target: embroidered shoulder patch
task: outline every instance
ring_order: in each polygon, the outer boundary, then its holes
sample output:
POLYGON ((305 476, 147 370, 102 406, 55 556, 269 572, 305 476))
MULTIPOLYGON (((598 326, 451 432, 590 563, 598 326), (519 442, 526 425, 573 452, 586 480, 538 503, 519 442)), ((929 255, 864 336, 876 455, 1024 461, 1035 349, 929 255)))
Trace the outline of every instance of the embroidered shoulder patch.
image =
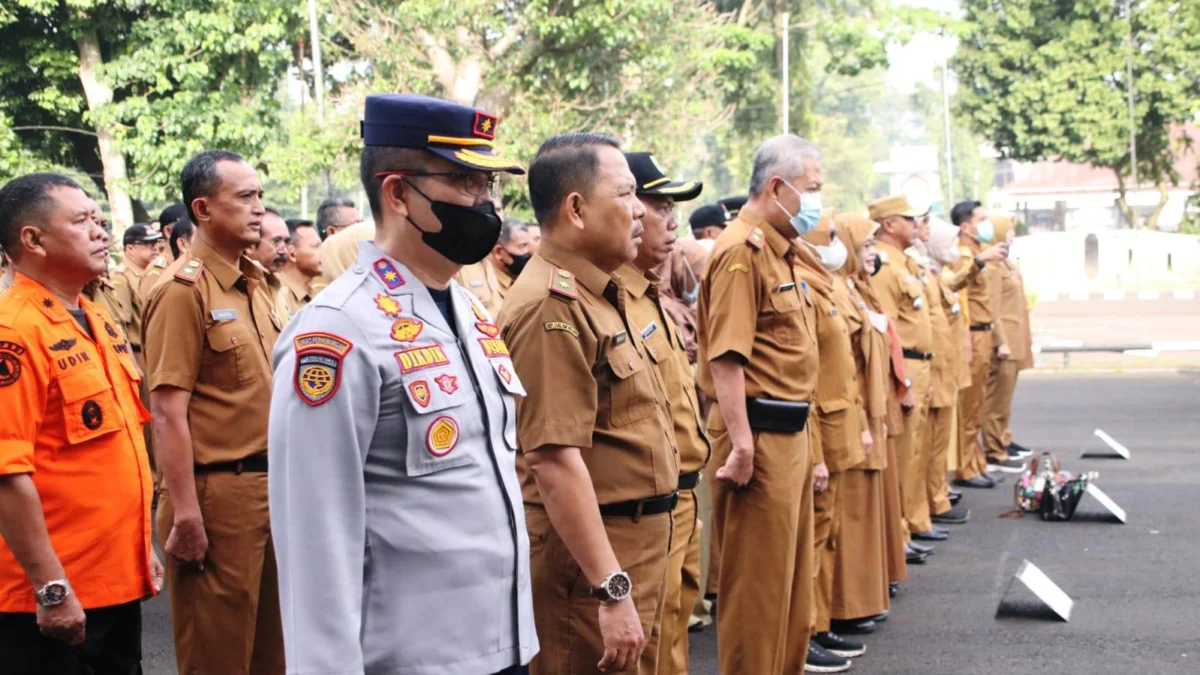
POLYGON ((577 338, 579 337, 579 331, 573 326, 571 324, 559 321, 544 322, 544 329, 547 331, 561 331, 566 332, 577 338))
POLYGON ((302 401, 311 406, 321 405, 333 397, 340 385, 341 368, 344 357, 352 348, 352 343, 337 335, 321 332, 299 334, 293 341, 296 354, 294 381, 295 389, 302 401))
POLYGON ((433 345, 395 352, 394 356, 403 375, 428 368, 448 365, 450 362, 441 345, 433 345))
POLYGON ((727 267, 726 271, 730 273, 737 272, 750 273, 750 268, 746 265, 742 263, 733 263, 727 267))
POLYGON ((402 286, 406 283, 404 279, 389 260, 384 258, 380 258, 373 264, 373 268, 377 275, 387 288, 393 290, 402 286))
POLYGON ((765 238, 764 232, 760 228, 756 227, 750 230, 747 236, 747 241, 753 248, 761 250, 763 246, 765 238))
POLYGON ((178 270, 175 274, 175 279, 189 284, 193 284, 198 280, 202 273, 204 268, 202 263, 198 259, 193 259, 178 270))
POLYGON ((551 273, 548 288, 551 292, 565 298, 576 300, 579 298, 574 275, 568 271, 553 267, 551 273))
POLYGON ((26 353, 26 348, 16 343, 5 341, 0 341, 0 387, 6 387, 18 382, 22 372, 22 366, 19 357, 26 353))

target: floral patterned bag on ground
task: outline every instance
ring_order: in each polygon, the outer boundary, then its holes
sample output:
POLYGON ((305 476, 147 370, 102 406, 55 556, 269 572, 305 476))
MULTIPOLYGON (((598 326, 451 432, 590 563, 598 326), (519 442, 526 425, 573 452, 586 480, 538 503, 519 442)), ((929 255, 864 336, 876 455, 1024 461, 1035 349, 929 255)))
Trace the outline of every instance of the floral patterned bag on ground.
POLYGON ((1015 497, 1016 509, 1003 515, 1021 518, 1025 512, 1037 512, 1044 521, 1068 521, 1072 519, 1079 502, 1086 492, 1088 482, 1098 475, 1093 471, 1076 477, 1072 472, 1063 470, 1059 461, 1052 453, 1045 452, 1033 460, 1030 466, 1022 475, 1015 487, 1015 497))

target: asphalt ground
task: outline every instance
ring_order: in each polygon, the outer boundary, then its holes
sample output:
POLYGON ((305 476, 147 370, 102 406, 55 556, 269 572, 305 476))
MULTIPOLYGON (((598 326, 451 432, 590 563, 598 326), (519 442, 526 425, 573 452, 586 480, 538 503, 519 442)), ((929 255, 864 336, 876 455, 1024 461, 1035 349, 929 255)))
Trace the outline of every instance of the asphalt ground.
MULTIPOLYGON (((1056 453, 1070 471, 1099 471, 1098 485, 1129 513, 1128 525, 1112 523, 1099 503, 1085 496, 1076 523, 1045 523, 1031 516, 1018 520, 997 517, 1012 508, 1014 476, 994 490, 967 490, 964 502, 973 510, 970 523, 952 527, 951 541, 941 543, 927 565, 913 566, 888 619, 878 632, 865 638, 868 654, 857 660, 851 672, 874 675, 993 675, 1013 672, 1099 675, 1103 674, 1200 674, 1200 505, 1200 415, 1200 374, 1078 375, 1032 373, 1023 376, 1016 393, 1014 431, 1019 443, 1056 453), (1070 623, 1047 618, 1031 594, 1010 581, 1024 559, 1034 562, 1076 601, 1070 623), (1092 433, 1099 427, 1132 450, 1132 460, 1079 459, 1080 450, 1106 448, 1092 433), (1007 617, 996 617, 1003 596, 1007 617)), ((144 672, 153 675, 175 673, 166 598, 159 597, 145 605, 144 672)), ((716 675, 716 631, 711 628, 692 636, 692 674, 716 675)))

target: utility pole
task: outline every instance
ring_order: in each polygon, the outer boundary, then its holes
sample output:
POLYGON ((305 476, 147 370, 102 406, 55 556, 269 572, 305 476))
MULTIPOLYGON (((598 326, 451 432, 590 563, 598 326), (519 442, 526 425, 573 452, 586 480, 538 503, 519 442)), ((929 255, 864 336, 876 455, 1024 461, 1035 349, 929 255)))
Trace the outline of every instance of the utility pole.
MULTIPOLYGON (((1133 54, 1134 50, 1133 33, 1133 20, 1130 0, 1125 0, 1124 6, 1128 24, 1128 46, 1126 63, 1129 118, 1129 137, 1131 160, 1131 190, 1136 192, 1138 185, 1137 149, 1136 140, 1135 99, 1133 76, 1133 54)), ((1128 194, 1126 199, 1132 221, 1137 221, 1128 194)), ((1136 222, 1130 222, 1130 228, 1136 228, 1136 222)))
POLYGON ((320 35, 316 0, 308 0, 308 10, 310 27, 311 55, 314 72, 314 85, 318 124, 323 126, 324 116, 324 92, 323 69, 320 46, 320 35))
POLYGON ((781 17, 781 24, 780 28, 782 32, 781 42, 782 48, 781 64, 782 74, 782 99, 781 108, 782 134, 788 134, 790 125, 790 78, 789 55, 789 32, 790 12, 782 12, 781 17))
POLYGON ((944 63, 942 70, 942 85, 945 143, 945 154, 947 181, 947 197, 948 201, 947 214, 955 203, 954 187, 953 182, 954 178, 951 140, 952 140, 950 111, 948 89, 948 63, 944 63))

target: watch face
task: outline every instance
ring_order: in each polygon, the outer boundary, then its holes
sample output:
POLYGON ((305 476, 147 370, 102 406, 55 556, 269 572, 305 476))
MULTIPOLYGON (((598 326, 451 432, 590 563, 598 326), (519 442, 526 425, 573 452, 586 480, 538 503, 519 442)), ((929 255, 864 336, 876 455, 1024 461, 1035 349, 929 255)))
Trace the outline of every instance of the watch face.
POLYGON ((631 591, 631 582, 627 574, 622 573, 611 577, 607 586, 609 595, 615 599, 622 599, 628 596, 631 591))
POLYGON ((67 589, 65 585, 56 583, 52 583, 47 585, 44 590, 44 604, 49 605, 53 605, 61 603, 66 597, 67 593, 67 589))

